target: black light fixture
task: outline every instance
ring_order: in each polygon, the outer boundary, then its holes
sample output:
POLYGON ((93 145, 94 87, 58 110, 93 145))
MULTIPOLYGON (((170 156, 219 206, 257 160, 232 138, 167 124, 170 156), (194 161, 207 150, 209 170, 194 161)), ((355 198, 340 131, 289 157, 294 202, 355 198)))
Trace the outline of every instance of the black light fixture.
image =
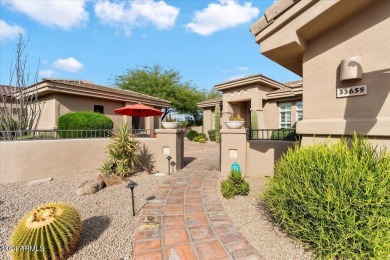
POLYGON ((134 197, 134 192, 133 194, 134 186, 135 188, 138 184, 131 180, 130 180, 126 187, 131 189, 132 200, 132 204, 133 216, 135 216, 135 212, 134 197))
POLYGON ((167 158, 166 158, 168 161, 168 175, 170 175, 170 161, 172 158, 169 154, 167 158))

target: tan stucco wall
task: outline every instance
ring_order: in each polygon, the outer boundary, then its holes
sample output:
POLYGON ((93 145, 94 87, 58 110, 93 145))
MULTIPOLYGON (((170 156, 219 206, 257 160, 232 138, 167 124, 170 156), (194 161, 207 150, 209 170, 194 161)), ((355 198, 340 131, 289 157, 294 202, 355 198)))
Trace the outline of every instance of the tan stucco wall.
MULTIPOLYGON (((265 104, 263 111, 264 117, 264 123, 265 121, 264 127, 259 126, 261 127, 259 128, 268 129, 276 129, 280 128, 279 124, 280 120, 280 113, 279 104, 282 103, 291 103, 291 125, 292 127, 296 127, 297 119, 297 107, 296 105, 297 101, 301 101, 302 100, 286 99, 276 101, 274 100, 268 100, 265 104)), ((305 111, 302 112, 305 114, 305 111)))
POLYGON ((38 123, 37 129, 42 130, 52 130, 56 125, 57 127, 57 120, 56 113, 54 113, 56 110, 56 103, 55 96, 53 95, 48 95, 39 99, 39 104, 41 108, 41 112, 40 117, 38 123))
POLYGON ((288 148, 293 147, 295 142, 289 141, 258 140, 252 140, 247 142, 247 163, 246 170, 247 176, 256 176, 254 177, 263 176, 273 176, 274 172, 274 165, 277 160, 279 160, 283 153, 287 152, 288 148))
MULTIPOLYGON (((23 141, 12 141, 0 142, 0 183, 4 183, 26 181, 49 177, 56 177, 69 174, 98 170, 107 156, 105 150, 111 139, 73 139, 71 140, 45 140, 23 141)), ((169 148, 169 153, 175 165, 171 167, 171 173, 181 168, 183 164, 184 149, 183 130, 178 130, 158 129, 157 138, 146 138, 138 139, 141 143, 146 145, 153 153, 156 161, 155 166, 155 171, 168 173, 168 162, 166 158, 169 154, 163 154, 163 147, 169 148)))
MULTIPOLYGON (((316 143, 329 142, 327 141, 335 142, 339 141, 342 136, 315 136, 315 137, 307 135, 303 135, 301 141, 301 146, 307 146, 316 143)), ((390 153, 390 139, 389 139, 385 137, 372 137, 368 138, 368 140, 372 145, 377 146, 378 149, 382 149, 384 146, 390 153)), ((352 137, 350 136, 346 136, 350 138, 352 137)))
POLYGON ((227 128, 223 122, 228 120, 232 113, 239 115, 244 118, 246 122, 245 127, 249 127, 250 115, 249 110, 257 111, 258 119, 258 124, 259 128, 265 128, 266 125, 264 119, 265 117, 263 109, 264 104, 263 103, 266 98, 266 94, 275 89, 257 84, 253 84, 251 85, 229 89, 223 91, 223 108, 221 122, 222 128, 227 128))
POLYGON ((115 114, 113 110, 127 105, 123 102, 119 102, 100 99, 88 97, 83 97, 71 95, 60 95, 56 94, 55 96, 57 104, 57 119, 61 116, 70 112, 81 111, 94 111, 94 105, 100 105, 104 106, 104 114, 113 120, 114 124, 114 129, 118 129, 118 128, 122 123, 124 116, 115 114))
POLYGON ((377 1, 377 3, 368 8, 311 41, 303 57, 303 72, 304 84, 303 100, 304 120, 298 124, 298 132, 304 134, 313 134, 317 135, 330 134, 337 135, 350 134, 354 131, 372 136, 390 136, 390 56, 388 55, 390 43, 390 19, 389 15, 390 1, 377 1), (353 56, 362 56, 363 79, 359 80, 339 81, 339 67, 341 60, 353 56), (336 98, 337 88, 344 87, 358 86, 359 85, 368 85, 368 95, 344 98, 336 98))
POLYGON ((268 176, 273 176, 274 172, 274 162, 280 158, 282 154, 288 150, 288 148, 293 146, 295 142, 289 141, 258 140, 246 141, 246 133, 245 129, 221 129, 221 171, 223 175, 227 175, 230 172, 231 166, 234 162, 238 163, 244 175, 253 177, 268 176), (236 154, 238 157, 231 157, 236 154))
POLYGON ((235 161, 239 164, 243 173, 247 175, 246 168, 246 156, 247 152, 246 141, 246 133, 245 129, 221 129, 220 134, 221 132, 221 171, 222 175, 226 175, 230 173, 231 166, 235 161), (236 153, 238 158, 231 157, 231 153, 236 153))
POLYGON ((212 129, 214 129, 214 109, 210 108, 206 108, 204 109, 203 110, 203 133, 208 134, 208 131, 212 129))

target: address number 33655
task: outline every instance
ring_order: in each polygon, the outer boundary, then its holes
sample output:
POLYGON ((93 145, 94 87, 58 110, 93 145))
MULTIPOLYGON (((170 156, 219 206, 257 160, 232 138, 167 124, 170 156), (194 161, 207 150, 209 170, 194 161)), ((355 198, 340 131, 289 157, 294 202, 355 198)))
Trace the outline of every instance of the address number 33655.
POLYGON ((362 95, 367 95, 367 87, 366 85, 362 85, 362 86, 349 87, 345 88, 338 88, 337 91, 337 97, 346 97, 362 95))

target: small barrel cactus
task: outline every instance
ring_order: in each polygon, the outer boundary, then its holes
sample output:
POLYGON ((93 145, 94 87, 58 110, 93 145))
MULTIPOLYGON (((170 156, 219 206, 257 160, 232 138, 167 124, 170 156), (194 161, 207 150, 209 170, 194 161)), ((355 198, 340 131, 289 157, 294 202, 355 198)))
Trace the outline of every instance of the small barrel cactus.
POLYGON ((220 143, 220 108, 219 103, 217 106, 216 104, 215 111, 215 137, 216 143, 220 143))
POLYGON ((203 138, 199 139, 199 143, 205 143, 206 142, 205 139, 201 139, 203 138))
POLYGON ((25 215, 20 221, 16 227, 10 239, 10 246, 16 250, 10 252, 13 259, 65 259, 75 252, 78 247, 80 239, 81 223, 81 219, 77 210, 71 206, 62 202, 56 203, 48 203, 34 209, 25 215))

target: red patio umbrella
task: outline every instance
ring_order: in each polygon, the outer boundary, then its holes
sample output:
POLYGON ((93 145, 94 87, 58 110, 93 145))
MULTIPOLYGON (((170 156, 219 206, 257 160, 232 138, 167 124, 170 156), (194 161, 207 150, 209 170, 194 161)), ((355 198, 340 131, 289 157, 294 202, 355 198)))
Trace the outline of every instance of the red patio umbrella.
POLYGON ((128 105, 122 108, 119 108, 114 110, 115 114, 120 114, 129 116, 142 117, 156 116, 160 116, 164 113, 163 112, 159 110, 145 105, 140 103, 136 104, 130 105, 128 105))

